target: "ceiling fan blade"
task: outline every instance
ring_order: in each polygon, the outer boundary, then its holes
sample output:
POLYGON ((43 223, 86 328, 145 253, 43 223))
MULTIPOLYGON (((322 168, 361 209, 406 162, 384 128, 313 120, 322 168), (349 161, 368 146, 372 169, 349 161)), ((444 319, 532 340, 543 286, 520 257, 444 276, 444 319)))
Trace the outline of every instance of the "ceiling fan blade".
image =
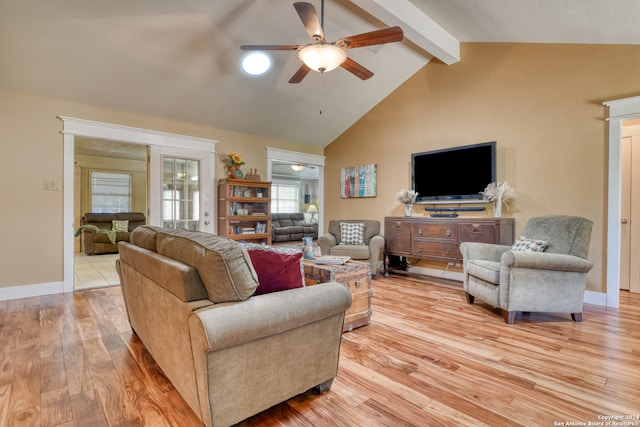
POLYGON ((350 49, 367 46, 402 41, 404 36, 402 29, 398 26, 394 26, 383 29, 339 39, 335 44, 345 49, 350 49))
POLYGON ((340 66, 353 74, 363 80, 366 80, 372 77, 375 74, 366 68, 350 58, 347 58, 340 66))
POLYGON ((311 38, 315 41, 324 42, 325 38, 321 22, 313 5, 305 2, 295 2, 294 6, 303 23, 304 27, 311 38))
POLYGON ((258 50, 262 51, 263 50, 298 50, 304 46, 298 45, 241 45, 241 50, 249 51, 258 50))
POLYGON ((293 76, 291 78, 288 83, 300 83, 303 79, 308 73, 311 69, 306 65, 303 63, 293 76))

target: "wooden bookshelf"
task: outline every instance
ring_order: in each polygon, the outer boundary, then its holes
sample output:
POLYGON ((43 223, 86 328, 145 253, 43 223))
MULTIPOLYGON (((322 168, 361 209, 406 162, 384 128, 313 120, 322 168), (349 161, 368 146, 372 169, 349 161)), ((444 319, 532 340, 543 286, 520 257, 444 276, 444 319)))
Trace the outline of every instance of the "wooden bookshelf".
POLYGON ((271 182, 228 179, 221 179, 218 184, 218 234, 239 241, 249 241, 255 243, 271 244, 271 222, 270 218, 271 188, 271 182))

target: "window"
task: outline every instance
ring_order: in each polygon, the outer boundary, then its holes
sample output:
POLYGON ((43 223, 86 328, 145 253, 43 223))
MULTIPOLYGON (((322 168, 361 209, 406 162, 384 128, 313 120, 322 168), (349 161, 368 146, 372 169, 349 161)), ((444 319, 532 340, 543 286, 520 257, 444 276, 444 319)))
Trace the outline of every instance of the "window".
POLYGON ((277 183, 275 181, 272 186, 271 213, 294 213, 300 211, 299 194, 299 183, 277 183))
POLYGON ((91 172, 91 212, 96 213, 106 213, 131 212, 131 177, 129 174, 98 172, 91 172))

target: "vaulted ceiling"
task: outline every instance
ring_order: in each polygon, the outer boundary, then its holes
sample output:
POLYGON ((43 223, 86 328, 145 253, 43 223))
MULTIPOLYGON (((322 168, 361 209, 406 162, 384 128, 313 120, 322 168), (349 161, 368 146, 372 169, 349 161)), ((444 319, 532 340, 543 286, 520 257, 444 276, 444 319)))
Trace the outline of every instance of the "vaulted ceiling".
MULTIPOLYGON (((432 59, 449 64, 459 61, 459 43, 469 42, 593 43, 640 44, 638 25, 640 1, 627 0, 326 0, 324 28, 328 41, 399 24, 406 34, 403 42, 349 50, 349 56, 376 74, 365 82, 341 68, 324 74, 311 73, 299 84, 287 83, 300 64, 295 52, 271 52, 274 63, 269 73, 261 77, 250 77, 239 71, 242 44, 307 44, 310 40, 290 0, 146 0, 126 1, 46 0, 1 1, 0 6, 0 87, 18 91, 114 109, 129 111, 320 147, 324 147, 432 59)), ((320 0, 309 0, 320 13, 320 0)))

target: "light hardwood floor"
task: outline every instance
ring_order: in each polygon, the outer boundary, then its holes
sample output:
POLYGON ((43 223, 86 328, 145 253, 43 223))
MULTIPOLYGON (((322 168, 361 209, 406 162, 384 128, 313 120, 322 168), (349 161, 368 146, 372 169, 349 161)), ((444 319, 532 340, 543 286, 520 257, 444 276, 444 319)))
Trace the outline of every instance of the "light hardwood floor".
MULTIPOLYGON (((640 408, 640 295, 622 292, 620 310, 586 305, 582 324, 572 322, 568 314, 542 314, 518 315, 515 325, 505 325, 502 316, 484 304, 467 305, 460 287, 433 285, 419 280, 397 277, 374 279, 372 324, 343 335, 340 370, 331 390, 323 395, 306 392, 245 421, 240 426, 550 426, 597 422, 604 416, 639 416, 640 408)), ((0 302, 0 426, 194 426, 201 425, 129 328, 119 287, 110 287, 65 294, 0 302)))

